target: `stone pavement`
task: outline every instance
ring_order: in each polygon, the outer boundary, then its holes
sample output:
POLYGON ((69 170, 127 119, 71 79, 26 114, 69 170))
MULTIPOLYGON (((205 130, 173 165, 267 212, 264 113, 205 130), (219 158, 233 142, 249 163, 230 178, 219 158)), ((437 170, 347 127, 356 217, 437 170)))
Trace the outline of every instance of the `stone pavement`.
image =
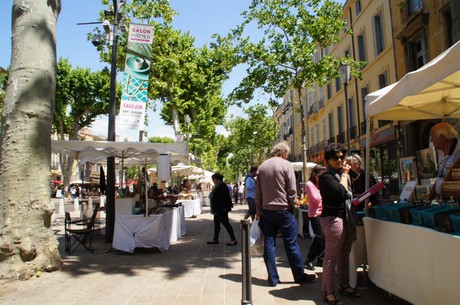
MULTIPOLYGON (((79 248, 71 257, 65 253, 63 243, 63 215, 58 215, 54 218, 53 227, 60 244, 60 252, 65 264, 64 271, 42 274, 27 281, 0 282, 0 304, 28 305, 33 304, 101 304, 209 305, 231 305, 242 304, 242 288, 241 239, 240 222, 248 206, 237 205, 229 215, 240 243, 234 247, 224 245, 229 239, 227 232, 222 227, 219 245, 207 245, 206 241, 212 239, 213 223, 208 207, 203 207, 203 213, 196 218, 186 218, 186 235, 167 250, 164 254, 154 249, 137 249, 133 255, 111 249, 111 244, 104 243, 104 237, 100 235, 95 238, 95 254, 91 254, 83 248, 79 248)), ((266 270, 262 257, 251 257, 252 285, 252 304, 274 305, 301 304, 325 304, 322 299, 321 278, 322 268, 316 267, 317 279, 312 283, 300 285, 294 283, 284 252, 281 240, 277 242, 279 273, 283 283, 275 287, 268 287, 266 270)), ((387 300, 385 292, 373 285, 369 280, 364 281, 360 271, 360 283, 363 289, 361 298, 340 297, 346 305, 410 305, 405 301, 395 298, 387 300)), ((311 242, 311 238, 303 238, 298 240, 304 257, 311 242)))

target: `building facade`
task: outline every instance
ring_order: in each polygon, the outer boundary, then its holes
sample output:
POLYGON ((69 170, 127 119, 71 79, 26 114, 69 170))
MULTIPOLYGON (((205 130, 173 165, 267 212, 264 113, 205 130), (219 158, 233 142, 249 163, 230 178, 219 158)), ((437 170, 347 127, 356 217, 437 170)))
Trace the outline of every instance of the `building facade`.
MULTIPOLYGON (((451 46, 459 39, 460 1, 446 0, 351 0, 344 4, 342 15, 353 35, 342 33, 339 42, 326 49, 318 49, 316 61, 320 59, 321 54, 330 54, 340 58, 349 57, 357 61, 366 62, 360 78, 351 78, 346 85, 344 80, 335 79, 325 86, 313 86, 305 89, 303 105, 306 122, 308 161, 322 163, 324 148, 328 143, 342 143, 349 147, 350 152, 365 156, 366 127, 365 100, 366 95, 396 82, 406 74, 419 68, 451 46)), ((386 185, 383 196, 387 198, 397 197, 400 193, 398 158, 414 154, 416 150, 429 147, 429 130, 437 121, 389 121, 373 120, 370 125, 371 156, 370 165, 370 172, 386 185)), ((301 127, 300 117, 296 120, 294 111, 289 125, 293 132, 283 139, 290 143, 292 150, 291 161, 302 161, 302 152, 295 149, 301 144, 301 127)), ((295 105, 295 93, 287 92, 282 105, 295 105)))

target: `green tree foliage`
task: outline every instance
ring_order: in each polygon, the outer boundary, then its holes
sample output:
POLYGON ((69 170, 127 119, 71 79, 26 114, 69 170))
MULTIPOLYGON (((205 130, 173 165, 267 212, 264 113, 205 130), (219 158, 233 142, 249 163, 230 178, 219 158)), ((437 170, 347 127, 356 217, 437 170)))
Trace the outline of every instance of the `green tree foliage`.
MULTIPOLYGON (((78 140, 78 132, 81 128, 90 126, 99 115, 108 114, 110 86, 110 74, 108 70, 92 72, 90 69, 78 67, 74 70, 68 60, 61 58, 58 62, 56 98, 53 126, 58 133, 61 139, 64 139, 64 135, 68 135, 70 140, 78 140)), ((121 86, 117 87, 117 96, 121 97, 121 86)), ((119 105, 119 98, 117 98, 118 103, 119 105)))
POLYGON ((155 137, 150 137, 148 140, 148 142, 153 143, 175 143, 175 140, 170 137, 166 137, 154 136, 155 137))
POLYGON ((0 67, 0 113, 3 109, 3 106, 5 98, 5 93, 7 84, 8 76, 8 70, 4 69, 5 68, 0 67))
MULTIPOLYGON (((188 32, 184 33, 171 27, 171 23, 176 13, 169 5, 169 1, 145 1, 135 0, 123 6, 121 14, 122 22, 128 23, 134 20, 139 23, 154 25, 154 41, 149 47, 151 66, 148 90, 149 103, 148 107, 154 110, 159 109, 161 117, 167 125, 172 125, 176 133, 186 134, 188 129, 190 150, 199 155, 205 151, 209 151, 209 146, 202 146, 203 142, 208 144, 213 142, 216 125, 223 124, 227 107, 226 101, 222 97, 222 86, 235 64, 235 51, 228 38, 216 37, 214 42, 199 48, 195 46, 195 39, 188 32), (187 126, 184 120, 186 113, 191 117, 191 124, 187 126)), ((123 67, 126 54, 126 48, 118 47, 117 67, 123 67)), ((110 49, 105 45, 100 45, 99 50, 103 61, 110 62, 110 49)), ((119 46, 126 45, 126 35, 121 35, 119 46)), ((109 4, 108 0, 104 0, 103 4, 109 4)))
MULTIPOLYGON (((91 126, 91 125, 99 115, 108 114, 109 108, 110 82, 110 74, 108 70, 92 72, 89 68, 79 68, 73 69, 68 60, 60 58, 58 62, 57 67, 56 94, 56 99, 53 120, 53 129, 58 135, 60 139, 64 140, 66 135, 71 140, 78 140, 78 133, 80 129, 91 126)), ((61 154, 60 161, 61 171, 63 175, 63 180, 65 188, 69 185, 74 159, 61 154)), ((121 86, 117 87, 117 96, 121 97, 121 86)), ((118 105, 120 99, 117 98, 118 105)))
MULTIPOLYGON (((302 88, 311 86, 314 82, 321 86, 329 82, 333 78, 339 77, 338 68, 341 62, 346 62, 352 66, 352 71, 356 72, 360 65, 349 58, 336 58, 327 54, 318 54, 318 47, 323 49, 339 41, 339 35, 346 25, 341 18, 342 12, 342 5, 334 1, 326 0, 253 0, 248 10, 243 13, 244 21, 231 35, 239 45, 241 62, 248 64, 247 75, 242 81, 239 87, 232 92, 231 97, 236 102, 242 101, 249 102, 254 98, 255 91, 259 89, 278 98, 282 98, 288 90, 295 90, 298 98, 296 102, 302 101, 302 88), (254 23, 264 34, 261 39, 255 42, 244 36, 245 27, 254 23)), ((302 124, 302 144, 304 148, 308 137, 304 124, 302 124)), ((304 119, 304 109, 298 104, 296 108, 301 112, 302 122, 304 119)))
POLYGON ((228 161, 229 165, 234 173, 245 173, 254 165, 258 165, 266 159, 273 145, 275 139, 273 135, 278 133, 279 126, 275 126, 275 133, 273 130, 273 118, 269 113, 268 107, 263 105, 258 104, 249 108, 244 111, 248 118, 238 117, 234 118, 227 122, 226 127, 231 133, 227 139, 229 150, 232 154, 228 161))

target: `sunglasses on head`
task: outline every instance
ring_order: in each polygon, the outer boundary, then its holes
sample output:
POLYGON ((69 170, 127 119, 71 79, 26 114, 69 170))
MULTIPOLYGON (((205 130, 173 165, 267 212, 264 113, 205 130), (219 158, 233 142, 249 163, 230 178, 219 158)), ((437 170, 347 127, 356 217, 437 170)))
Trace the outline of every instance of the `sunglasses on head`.
POLYGON ((334 161, 338 161, 339 159, 342 160, 343 160, 345 156, 343 155, 339 156, 335 155, 330 158, 334 161))

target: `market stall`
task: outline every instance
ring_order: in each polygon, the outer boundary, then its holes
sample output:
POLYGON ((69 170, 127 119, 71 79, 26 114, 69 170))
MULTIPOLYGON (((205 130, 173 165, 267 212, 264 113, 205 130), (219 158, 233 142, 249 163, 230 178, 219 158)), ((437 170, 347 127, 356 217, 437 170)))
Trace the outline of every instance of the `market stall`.
MULTIPOLYGON (((460 268, 454 253, 458 253, 460 245, 460 239, 456 236, 417 226, 364 217, 367 254, 369 267, 369 278, 378 286, 408 301, 419 305, 442 304, 457 304, 457 294, 454 280, 460 276, 460 268)), ((367 130, 370 131, 370 123, 372 119, 387 120, 416 120, 431 119, 460 118, 460 42, 457 43, 421 68, 407 74, 398 82, 367 95, 365 108, 367 120, 367 130)), ((370 138, 373 132, 368 132, 366 138, 366 168, 369 169, 370 155, 370 138)), ((403 160, 410 164, 411 159, 403 160)), ((366 216, 369 214, 366 206, 366 216)))
MULTIPOLYGON (((169 161, 168 166, 182 162, 188 162, 189 156, 187 144, 183 143, 156 143, 134 142, 89 141, 52 141, 52 152, 66 155, 77 160, 82 164, 88 161, 99 162, 103 163, 109 157, 113 157, 121 161, 121 170, 128 164, 141 166, 145 167, 150 164, 161 163, 158 161, 166 156, 169 161)), ((145 194, 139 194, 143 200, 146 219, 142 219, 143 216, 131 215, 135 205, 135 201, 127 197, 125 201, 113 202, 113 209, 106 209, 107 216, 106 227, 110 225, 115 226, 114 230, 118 230, 122 227, 129 228, 136 220, 145 225, 149 228, 151 234, 164 238, 165 234, 156 230, 157 229, 161 230, 166 225, 170 225, 172 221, 159 220, 154 223, 150 220, 157 218, 163 218, 166 216, 156 216, 148 217, 150 213, 154 212, 152 208, 160 208, 149 206, 148 193, 148 183, 146 175, 144 175, 144 184, 145 194), (117 206, 119 210, 117 211, 128 215, 118 215, 122 218, 116 219, 117 206), (161 221, 165 221, 165 225, 159 225, 161 221), (123 222, 126 219, 129 219, 133 221, 123 222), (108 222, 111 218, 114 222, 108 222)), ((157 237, 155 246, 157 246, 161 249, 167 249, 170 239, 158 241, 161 239, 157 237)), ((124 245, 130 249, 132 242, 124 245)), ((115 185, 111 186, 115 189, 115 185)))
POLYGON ((131 253, 137 248, 157 248, 162 251, 166 251, 172 243, 176 241, 185 234, 185 222, 184 218, 183 207, 178 207, 161 213, 151 215, 146 217, 142 215, 120 215, 116 216, 115 228, 113 242, 113 248, 131 253))

